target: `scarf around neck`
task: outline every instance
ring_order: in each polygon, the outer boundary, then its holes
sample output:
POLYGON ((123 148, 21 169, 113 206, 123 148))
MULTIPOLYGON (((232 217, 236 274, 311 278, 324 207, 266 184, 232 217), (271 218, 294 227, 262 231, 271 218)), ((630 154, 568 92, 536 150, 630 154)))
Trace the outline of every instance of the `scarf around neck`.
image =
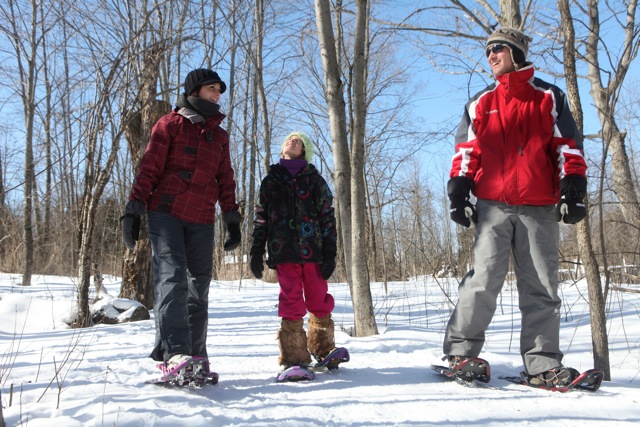
POLYGON ((206 119, 215 115, 219 113, 220 109, 219 104, 214 103, 195 96, 187 96, 183 94, 179 96, 176 106, 180 108, 187 108, 197 113, 206 119))
POLYGON ((279 162, 280 165, 288 170, 291 175, 295 177, 302 169, 307 166, 308 162, 304 158, 300 159, 285 159, 281 158, 279 162))

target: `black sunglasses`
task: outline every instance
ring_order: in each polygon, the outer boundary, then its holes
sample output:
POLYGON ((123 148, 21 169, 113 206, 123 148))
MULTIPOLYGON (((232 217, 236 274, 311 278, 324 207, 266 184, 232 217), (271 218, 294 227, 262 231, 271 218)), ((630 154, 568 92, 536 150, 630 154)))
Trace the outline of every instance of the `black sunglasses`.
POLYGON ((503 44, 494 44, 486 49, 486 55, 488 58, 491 52, 492 52, 495 54, 496 54, 502 51, 506 46, 503 44))

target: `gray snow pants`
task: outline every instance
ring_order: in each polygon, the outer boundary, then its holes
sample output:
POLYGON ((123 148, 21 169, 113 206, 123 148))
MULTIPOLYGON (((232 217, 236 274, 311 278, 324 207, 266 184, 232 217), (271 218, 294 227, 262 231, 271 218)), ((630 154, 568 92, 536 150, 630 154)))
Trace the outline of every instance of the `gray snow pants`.
POLYGON ((532 376, 561 365, 563 355, 559 347, 559 337, 561 301, 558 295, 557 273, 559 264, 558 248, 559 240, 559 227, 554 214, 555 206, 511 206, 503 203, 478 199, 476 206, 478 217, 475 242, 473 267, 464 278, 459 288, 459 301, 448 323, 443 349, 446 355, 462 355, 478 357, 485 341, 485 332, 490 324, 496 309, 496 300, 503 286, 509 265, 510 252, 513 254, 522 321, 520 340, 520 350, 526 372, 532 376))
POLYGON ((212 275, 212 264, 214 229, 213 224, 195 224, 182 221, 166 213, 154 211, 148 211, 148 224, 153 254, 154 312, 156 327, 155 346, 150 356, 153 360, 166 361, 175 353, 207 357, 206 344, 208 320, 208 299, 209 287, 212 275))

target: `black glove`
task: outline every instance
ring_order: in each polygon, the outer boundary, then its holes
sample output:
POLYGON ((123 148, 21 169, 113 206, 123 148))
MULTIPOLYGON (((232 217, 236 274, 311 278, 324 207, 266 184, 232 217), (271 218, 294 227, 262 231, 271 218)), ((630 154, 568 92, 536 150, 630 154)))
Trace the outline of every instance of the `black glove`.
POLYGON ((126 205, 124 215, 120 218, 124 243, 127 248, 131 250, 135 247, 135 243, 138 241, 139 237, 141 218, 145 211, 145 207, 142 201, 136 200, 130 200, 126 205))
POLYGON ((583 201, 586 194, 587 182, 586 178, 580 176, 568 175, 560 181, 560 191, 561 197, 559 202, 556 207, 556 218, 558 222, 562 222, 566 224, 575 224, 585 218, 587 214, 586 207, 583 201))
POLYGON ((263 253, 251 253, 250 262, 250 269, 253 274, 257 279, 261 279, 264 267, 263 262, 263 253))
POLYGON ((235 249, 240 245, 241 241, 241 235, 240 224, 242 220, 240 213, 237 211, 230 211, 223 213, 222 218, 224 223, 226 227, 227 237, 224 244, 224 251, 231 251, 235 249))
POLYGON ((320 270, 322 277, 324 280, 328 280, 331 276, 335 270, 336 266, 336 263, 335 258, 331 257, 333 258, 325 258, 320 266, 320 270))
POLYGON ((472 221, 475 225, 478 220, 476 208, 469 202, 472 182, 469 178, 458 176, 450 179, 447 186, 448 193, 450 201, 450 218, 456 223, 468 228, 472 221))

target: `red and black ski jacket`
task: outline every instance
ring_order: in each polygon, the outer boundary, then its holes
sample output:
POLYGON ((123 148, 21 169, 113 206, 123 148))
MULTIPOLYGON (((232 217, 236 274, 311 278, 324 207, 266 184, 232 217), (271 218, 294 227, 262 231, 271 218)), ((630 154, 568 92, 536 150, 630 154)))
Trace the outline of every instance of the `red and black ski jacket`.
POLYGON ((583 155, 582 140, 568 106, 565 94, 557 87, 534 77, 534 67, 530 65, 520 70, 498 76, 497 81, 477 94, 466 104, 464 113, 456 135, 456 153, 453 158, 450 177, 463 176, 473 180, 473 194, 479 198, 503 202, 512 205, 543 205, 556 204, 559 200, 559 180, 568 175, 586 176, 586 165, 583 155))

